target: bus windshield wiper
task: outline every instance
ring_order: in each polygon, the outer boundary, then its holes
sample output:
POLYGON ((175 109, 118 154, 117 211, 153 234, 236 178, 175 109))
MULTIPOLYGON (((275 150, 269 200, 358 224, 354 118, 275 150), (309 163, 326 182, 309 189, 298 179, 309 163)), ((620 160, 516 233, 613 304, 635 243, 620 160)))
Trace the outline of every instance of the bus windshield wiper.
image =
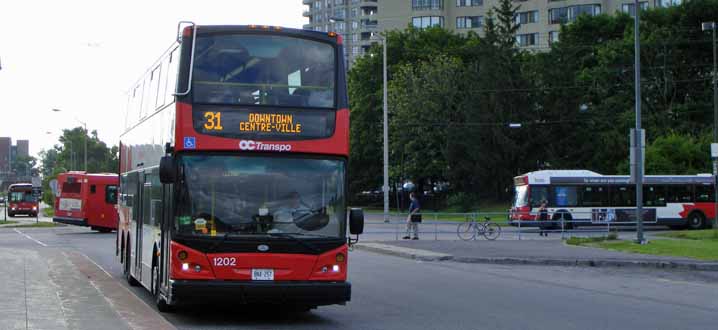
POLYGON ((236 229, 234 225, 229 225, 230 228, 227 230, 220 240, 216 243, 209 249, 211 252, 215 252, 226 240, 232 233, 237 233, 241 231, 241 229, 237 228, 236 229))
POLYGON ((267 235, 274 237, 288 238, 289 239, 295 241, 299 243, 305 247, 317 253, 321 252, 318 248, 310 243, 298 238, 292 235, 303 235, 299 233, 285 233, 275 232, 273 233, 267 233, 267 235))

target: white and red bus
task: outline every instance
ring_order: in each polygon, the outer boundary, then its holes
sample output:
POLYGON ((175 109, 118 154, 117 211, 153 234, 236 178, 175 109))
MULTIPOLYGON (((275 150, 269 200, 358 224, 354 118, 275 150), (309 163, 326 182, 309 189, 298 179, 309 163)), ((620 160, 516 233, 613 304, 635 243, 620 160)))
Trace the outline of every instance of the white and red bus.
MULTIPOLYGON (((635 184, 630 183, 630 176, 602 175, 588 170, 543 170, 524 174, 514 178, 514 198, 510 214, 511 225, 532 226, 538 225, 538 209, 542 201, 546 201, 550 220, 564 220, 567 227, 574 227, 583 225, 604 224, 608 222, 619 224, 631 224, 636 222, 635 210, 636 202, 635 184)), ((714 175, 644 175, 643 192, 644 222, 668 226, 675 229, 682 228, 698 229, 711 227, 715 214, 714 175)))
POLYGON ((37 198, 33 194, 31 183, 15 183, 17 184, 12 184, 8 187, 7 206, 6 208, 8 216, 13 217, 20 214, 36 217, 39 209, 37 198))
POLYGON ((338 34, 263 26, 196 26, 192 24, 182 29, 179 42, 172 45, 130 91, 126 130, 120 137, 120 189, 117 252, 130 285, 141 284, 152 293, 160 310, 167 311, 176 305, 218 302, 246 304, 256 303, 281 305, 282 309, 308 309, 323 305, 344 304, 351 298, 351 286, 347 279, 349 233, 359 235, 363 229, 363 214, 358 208, 346 213, 347 165, 349 149, 349 116, 341 38, 338 34))
POLYGON ((116 208, 119 179, 118 174, 106 173, 87 173, 83 171, 69 171, 71 172, 60 173, 57 178, 58 186, 58 194, 55 200, 53 222, 89 227, 100 232, 109 232, 117 229, 118 221, 118 216, 116 208))

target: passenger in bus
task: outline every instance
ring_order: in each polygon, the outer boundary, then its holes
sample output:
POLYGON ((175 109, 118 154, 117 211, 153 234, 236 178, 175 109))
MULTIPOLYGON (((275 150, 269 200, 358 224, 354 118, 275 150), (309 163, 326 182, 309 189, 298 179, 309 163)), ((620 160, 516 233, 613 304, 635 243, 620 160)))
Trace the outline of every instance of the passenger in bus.
POLYGON ((547 201, 542 199, 539 209, 538 208, 539 232, 540 236, 548 236, 548 229, 551 225, 547 223, 549 219, 547 207, 547 201))

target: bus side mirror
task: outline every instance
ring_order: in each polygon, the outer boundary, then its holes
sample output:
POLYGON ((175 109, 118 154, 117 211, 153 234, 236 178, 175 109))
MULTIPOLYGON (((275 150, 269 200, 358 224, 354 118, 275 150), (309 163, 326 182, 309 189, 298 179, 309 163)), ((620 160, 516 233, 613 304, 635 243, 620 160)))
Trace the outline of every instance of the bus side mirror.
POLYGON ((355 235, 359 235, 363 233, 364 223, 364 216, 362 208, 350 208, 349 220, 350 234, 355 235))
POLYGON ((177 174, 177 170, 176 163, 173 156, 163 156, 160 161, 160 179, 161 183, 166 184, 170 184, 175 183, 177 174))

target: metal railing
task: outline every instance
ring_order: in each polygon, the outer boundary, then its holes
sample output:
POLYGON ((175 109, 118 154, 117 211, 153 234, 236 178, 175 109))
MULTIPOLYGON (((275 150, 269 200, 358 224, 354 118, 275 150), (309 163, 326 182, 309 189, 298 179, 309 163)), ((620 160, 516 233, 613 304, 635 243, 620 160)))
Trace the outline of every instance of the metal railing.
MULTIPOLYGON (((510 220, 510 212, 476 212, 463 213, 421 212, 422 220, 419 225, 419 235, 421 239, 446 240, 458 240, 457 229, 460 224, 466 221, 475 220, 480 223, 487 217, 502 227, 501 240, 540 239, 539 233, 544 232, 554 239, 558 234, 562 239, 571 236, 587 236, 606 235, 615 231, 627 232, 634 231, 637 223, 634 219, 626 218, 631 213, 621 214, 619 218, 608 216, 609 212, 549 212, 549 220, 510 220)), ((389 216, 389 223, 383 222, 382 214, 368 214, 363 236, 365 240, 399 240, 408 233, 407 223, 408 213, 391 212, 389 216)), ((644 225, 657 225, 655 217, 647 220, 644 215, 644 225)), ((538 219, 538 213, 523 213, 524 217, 530 216, 534 219, 538 219)))

